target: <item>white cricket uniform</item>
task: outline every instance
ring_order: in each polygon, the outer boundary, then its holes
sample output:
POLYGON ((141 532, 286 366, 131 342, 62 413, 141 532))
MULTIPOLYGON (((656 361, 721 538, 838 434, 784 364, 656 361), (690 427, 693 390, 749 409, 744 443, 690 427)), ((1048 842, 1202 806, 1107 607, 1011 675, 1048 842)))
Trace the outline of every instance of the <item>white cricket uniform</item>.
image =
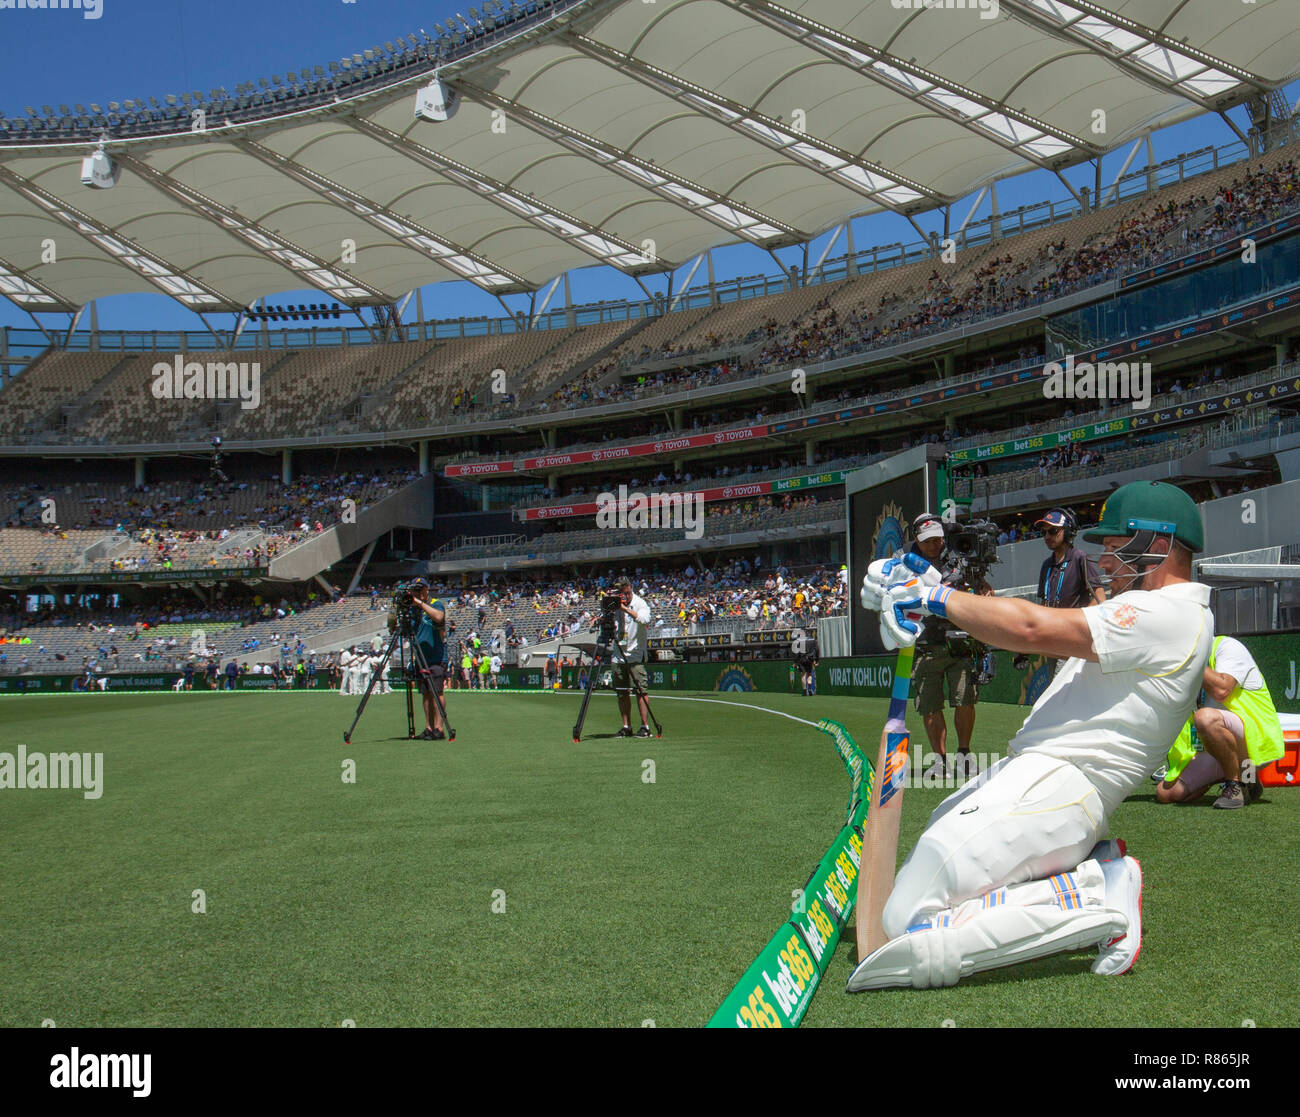
POLYGON ((376 688, 378 693, 385 694, 393 692, 389 678, 389 673, 391 665, 391 661, 385 663, 382 656, 376 656, 371 659, 372 671, 379 669, 380 664, 383 664, 379 684, 376 688))
POLYGON ((340 674, 339 696, 345 696, 351 694, 351 689, 353 677, 352 672, 352 656, 350 652, 342 651, 339 658, 340 674))
MULTIPOLYGON (((1131 591, 1084 610, 1099 663, 1074 658, 1064 662, 1008 747, 1007 756, 947 799, 936 810, 898 876, 882 920, 891 939, 964 902, 1002 888, 1072 871, 1106 832, 1109 814, 1157 768, 1193 709, 1214 635, 1209 586, 1179 583, 1153 591, 1131 591)), ((1101 894, 1081 894, 1079 904, 1060 903, 1061 916, 1101 903, 1101 894)))
POLYGON ((369 681, 369 660, 363 653, 359 653, 354 656, 350 670, 352 675, 351 692, 358 695, 364 693, 369 681))

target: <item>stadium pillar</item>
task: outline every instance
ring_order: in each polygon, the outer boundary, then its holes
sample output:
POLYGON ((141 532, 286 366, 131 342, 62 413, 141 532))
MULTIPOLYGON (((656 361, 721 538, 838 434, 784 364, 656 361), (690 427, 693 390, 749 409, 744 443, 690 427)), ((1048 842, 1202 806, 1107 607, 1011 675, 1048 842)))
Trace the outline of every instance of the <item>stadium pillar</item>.
POLYGON ((852 226, 852 220, 845 221, 847 255, 846 262, 846 272, 848 277, 853 277, 857 275, 856 254, 852 226))
POLYGON ((815 454, 816 444, 815 440, 809 440, 805 445, 805 464, 810 467, 815 465, 815 454))
POLYGON ((942 376, 946 379, 955 375, 955 353, 948 352, 943 355, 942 376))
POLYGON ((421 476, 427 475, 429 471, 429 444, 428 440, 420 440, 418 444, 419 461, 418 466, 419 472, 421 476))
POLYGON ((282 451, 282 460, 281 467, 282 483, 287 485, 292 483, 293 479, 292 450, 285 448, 282 451))
POLYGON ((142 488, 145 484, 145 467, 147 459, 141 456, 134 458, 134 488, 142 488))

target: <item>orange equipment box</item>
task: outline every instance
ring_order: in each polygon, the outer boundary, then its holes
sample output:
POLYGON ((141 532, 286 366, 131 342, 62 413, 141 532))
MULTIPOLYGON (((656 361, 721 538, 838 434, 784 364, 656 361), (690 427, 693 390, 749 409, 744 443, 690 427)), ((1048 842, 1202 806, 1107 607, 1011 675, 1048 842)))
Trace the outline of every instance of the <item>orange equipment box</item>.
POLYGON ((1283 757, 1259 771, 1259 782, 1265 786, 1289 787, 1300 786, 1300 714, 1279 714, 1284 736, 1285 752, 1283 757))

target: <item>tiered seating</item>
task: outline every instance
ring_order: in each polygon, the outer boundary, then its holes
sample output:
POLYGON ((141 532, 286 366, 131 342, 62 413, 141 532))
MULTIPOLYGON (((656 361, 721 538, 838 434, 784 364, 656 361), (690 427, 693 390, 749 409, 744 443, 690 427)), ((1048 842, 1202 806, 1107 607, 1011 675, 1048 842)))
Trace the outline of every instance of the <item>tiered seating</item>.
MULTIPOLYGON (((171 399, 155 397, 153 369, 157 363, 173 364, 176 352, 140 353, 122 364, 103 388, 92 414, 87 416, 80 432, 73 432, 73 440, 96 443, 119 442, 170 442, 204 438, 220 428, 219 415, 243 410, 237 395, 229 401, 206 399, 171 399)), ((185 355, 187 360, 207 365, 215 363, 258 365, 264 388, 267 371, 287 355, 282 351, 236 350, 232 351, 201 351, 185 355)))
MULTIPOLYGON (((344 347, 335 349, 319 349, 279 355, 273 365, 263 365, 262 398, 258 408, 231 412, 232 422, 222 426, 226 438, 255 439, 271 437, 288 429, 311 431, 358 393, 365 360, 373 355, 371 347, 344 347)), ((386 347, 374 347, 375 352, 386 347)))
POLYGON ((573 383, 556 388, 556 378, 635 325, 624 321, 585 327, 301 352, 270 351, 198 352, 188 356, 203 362, 259 362, 263 375, 263 403, 252 412, 234 402, 155 399, 151 367, 175 354, 63 353, 43 357, 6 390, 0 438, 38 440, 58 434, 66 413, 74 426, 69 437, 90 442, 171 441, 201 437, 223 425, 230 437, 267 437, 332 430, 388 430, 532 410, 542 411, 672 390, 640 383, 639 367, 677 357, 688 366, 693 355, 741 349, 740 365, 726 374, 738 378, 752 371, 860 352, 1043 300, 1206 242, 1263 220, 1300 199, 1293 163, 1294 147, 1285 149, 1064 222, 965 250, 951 266, 934 258, 833 283, 798 287, 772 296, 675 311, 651 322, 573 383), (502 367, 516 403, 499 404, 491 393, 491 371, 502 367), (1232 189, 1235 195, 1222 215, 1215 213, 1215 194, 1232 189), (456 402, 458 395, 478 396, 474 410, 456 402), (629 388, 614 382, 629 377, 637 381, 629 388), (545 388, 547 399, 527 399, 545 388))
POLYGON ((41 531, 7 528, 0 530, 0 570, 14 574, 50 573, 77 568, 86 549, 106 535, 104 531, 41 531))
POLYGON ((6 441, 20 434, 57 428, 61 409, 85 395, 123 359, 122 353, 48 352, 30 366, 4 393, 5 408, 0 409, 0 441, 6 441))

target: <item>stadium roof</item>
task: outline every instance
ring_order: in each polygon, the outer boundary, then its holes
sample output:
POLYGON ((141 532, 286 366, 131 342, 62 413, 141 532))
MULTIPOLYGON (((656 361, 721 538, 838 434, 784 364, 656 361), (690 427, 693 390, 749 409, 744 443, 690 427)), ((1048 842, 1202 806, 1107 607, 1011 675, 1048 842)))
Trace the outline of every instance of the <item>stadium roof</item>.
POLYGON ((534 290, 568 268, 606 263, 634 275, 673 269, 711 247, 743 240, 769 248, 807 240, 853 216, 887 209, 909 214, 948 204, 983 185, 1039 166, 1056 170, 1097 156, 1154 128, 1265 96, 1300 73, 1300 38, 1292 0, 1232 4, 1211 0, 871 0, 559 0, 526 8, 496 6, 472 34, 374 49, 326 77, 275 78, 274 96, 184 95, 185 106, 126 102, 127 108, 0 122, 0 293, 27 310, 72 310, 97 297, 131 291, 162 291, 198 311, 236 311, 274 292, 314 287, 345 306, 383 305, 426 283, 464 278, 495 294, 534 290), (461 99, 454 117, 439 124, 412 118, 416 93, 436 68, 461 99), (81 186, 81 164, 102 134, 122 176, 111 190, 81 186), (46 263, 45 239, 55 239, 56 259, 46 263))

